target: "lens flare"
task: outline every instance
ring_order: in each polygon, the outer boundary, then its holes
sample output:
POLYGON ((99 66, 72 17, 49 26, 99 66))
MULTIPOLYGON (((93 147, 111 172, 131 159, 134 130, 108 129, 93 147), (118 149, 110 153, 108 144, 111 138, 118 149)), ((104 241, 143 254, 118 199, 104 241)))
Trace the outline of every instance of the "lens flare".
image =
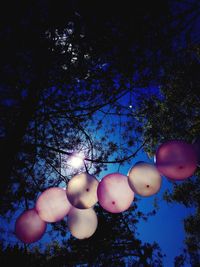
POLYGON ((78 153, 73 155, 69 158, 68 163, 68 164, 74 168, 78 168, 82 166, 83 166, 84 162, 84 155, 82 153, 78 153))

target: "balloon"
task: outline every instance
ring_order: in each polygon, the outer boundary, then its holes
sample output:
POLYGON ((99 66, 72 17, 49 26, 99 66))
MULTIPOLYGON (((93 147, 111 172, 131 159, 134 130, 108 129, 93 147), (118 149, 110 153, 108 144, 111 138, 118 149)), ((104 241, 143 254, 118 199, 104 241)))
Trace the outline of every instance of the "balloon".
POLYGON ((134 193, 131 189, 128 183, 128 177, 124 175, 117 173, 113 173, 103 177, 103 178, 100 182, 97 190, 97 194, 100 205, 106 210, 112 213, 119 213, 124 211, 127 210, 130 206, 134 198, 134 193))
MULTIPOLYGON (((146 163, 144 161, 139 161, 135 163, 134 166, 139 165, 137 164, 146 163)), ((129 175, 129 174, 131 170, 132 169, 130 169, 127 174, 128 177, 129 175)))
POLYGON ((35 207, 38 213, 41 218, 42 219, 47 222, 56 222, 62 220, 68 213, 71 207, 71 205, 67 198, 66 194, 66 190, 63 189, 58 187, 53 187, 44 191, 39 197, 36 202, 36 203, 35 207))
POLYGON ((69 182, 67 188, 67 195, 68 199, 73 206, 80 209, 86 209, 91 207, 95 204, 96 204, 98 200, 97 195, 98 180, 93 176, 87 173, 82 173, 73 177, 69 182))
POLYGON ((46 227, 47 224, 41 219, 35 209, 31 209, 23 212, 18 218, 15 223, 15 233, 16 235, 22 242, 27 243, 32 243, 38 241, 43 235, 45 233, 46 227))
POLYGON ((167 177, 171 179, 180 180, 186 179, 187 178, 193 175, 196 169, 197 161, 197 157, 194 149, 193 146, 183 141, 170 141, 161 145, 156 152, 156 165, 160 173, 167 177))
POLYGON ((97 216, 95 212, 92 208, 86 209, 78 209, 74 207, 72 207, 68 215, 68 221, 67 219, 69 229, 72 235, 78 239, 84 239, 88 238, 93 235, 97 228, 98 220, 97 221, 97 216))
POLYGON ((128 182, 132 190, 139 195, 144 196, 150 196, 158 192, 161 186, 161 177, 156 167, 150 164, 144 162, 140 162, 140 163, 135 164, 130 170, 128 174, 128 182))

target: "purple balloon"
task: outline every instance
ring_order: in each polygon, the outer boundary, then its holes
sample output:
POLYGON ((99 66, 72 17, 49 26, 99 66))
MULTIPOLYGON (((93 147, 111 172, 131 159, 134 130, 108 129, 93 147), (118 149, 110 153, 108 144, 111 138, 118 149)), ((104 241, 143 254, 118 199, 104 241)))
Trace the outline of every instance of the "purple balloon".
POLYGON ((183 141, 168 141, 160 146, 156 152, 156 165, 160 173, 165 176, 171 179, 178 180, 182 180, 187 178, 193 175, 196 169, 197 165, 197 157, 194 149, 193 146, 183 141))
POLYGON ((111 173, 113 174, 106 175, 100 182, 98 186, 97 193, 98 199, 101 206, 106 210, 112 213, 119 213, 124 211, 128 209, 133 201, 134 197, 134 193, 131 189, 128 183, 128 177, 124 175, 117 173, 111 173))
POLYGON ((57 187, 53 187, 44 191, 38 198, 36 202, 35 208, 37 211, 42 220, 46 221, 47 222, 56 222, 62 220, 68 213, 71 207, 71 205, 67 198, 66 192, 67 191, 62 188, 57 187))
POLYGON ((31 209, 23 212, 18 218, 15 223, 15 233, 19 240, 20 239, 22 242, 27 243, 32 243, 38 241, 42 237, 45 232, 47 224, 40 218, 36 210, 35 209, 31 209))

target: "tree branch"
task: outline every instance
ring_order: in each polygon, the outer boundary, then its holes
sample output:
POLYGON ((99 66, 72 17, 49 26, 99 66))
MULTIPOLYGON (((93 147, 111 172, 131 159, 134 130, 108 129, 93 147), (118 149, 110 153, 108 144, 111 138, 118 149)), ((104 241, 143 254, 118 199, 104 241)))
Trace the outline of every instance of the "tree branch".
MULTIPOLYGON (((108 161, 110 160, 102 160, 97 158, 97 159, 86 158, 83 160, 95 163, 108 164, 122 163, 136 156, 139 151, 143 148, 146 143, 146 139, 132 154, 127 157, 121 158, 123 159, 114 160, 108 161)), ((59 153, 64 154, 70 156, 74 154, 71 152, 69 152, 56 148, 43 144, 37 144, 37 148, 38 147, 46 149, 59 153)), ((30 147, 32 148, 35 146, 32 144, 25 144, 25 147, 30 148, 30 147)))

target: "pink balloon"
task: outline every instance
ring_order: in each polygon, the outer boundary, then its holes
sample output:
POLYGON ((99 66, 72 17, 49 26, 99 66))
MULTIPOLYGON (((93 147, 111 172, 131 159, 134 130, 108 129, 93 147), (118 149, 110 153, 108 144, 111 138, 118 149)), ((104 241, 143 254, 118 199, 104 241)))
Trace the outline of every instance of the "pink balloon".
POLYGON ((68 213, 71 207, 71 205, 67 198, 66 194, 66 190, 63 189, 58 187, 53 187, 44 191, 39 197, 36 202, 36 203, 35 207, 41 219, 47 222, 56 222, 62 220, 68 213))
POLYGON ((27 243, 32 243, 38 241, 43 235, 45 233, 46 227, 47 224, 41 219, 35 209, 32 209, 24 211, 21 215, 20 215, 16 221, 15 226, 15 233, 16 235, 22 242, 27 243))
POLYGON ((156 152, 156 165, 160 173, 167 177, 171 179, 178 180, 182 180, 187 178, 193 175, 196 169, 197 165, 197 157, 194 149, 193 146, 183 141, 170 141, 161 145, 156 152))
POLYGON ((111 173, 113 174, 106 175, 100 182, 97 190, 97 194, 100 205, 106 210, 112 213, 119 213, 124 211, 128 209, 130 206, 134 198, 134 193, 131 189, 128 183, 128 177, 124 175, 117 173, 111 173))

